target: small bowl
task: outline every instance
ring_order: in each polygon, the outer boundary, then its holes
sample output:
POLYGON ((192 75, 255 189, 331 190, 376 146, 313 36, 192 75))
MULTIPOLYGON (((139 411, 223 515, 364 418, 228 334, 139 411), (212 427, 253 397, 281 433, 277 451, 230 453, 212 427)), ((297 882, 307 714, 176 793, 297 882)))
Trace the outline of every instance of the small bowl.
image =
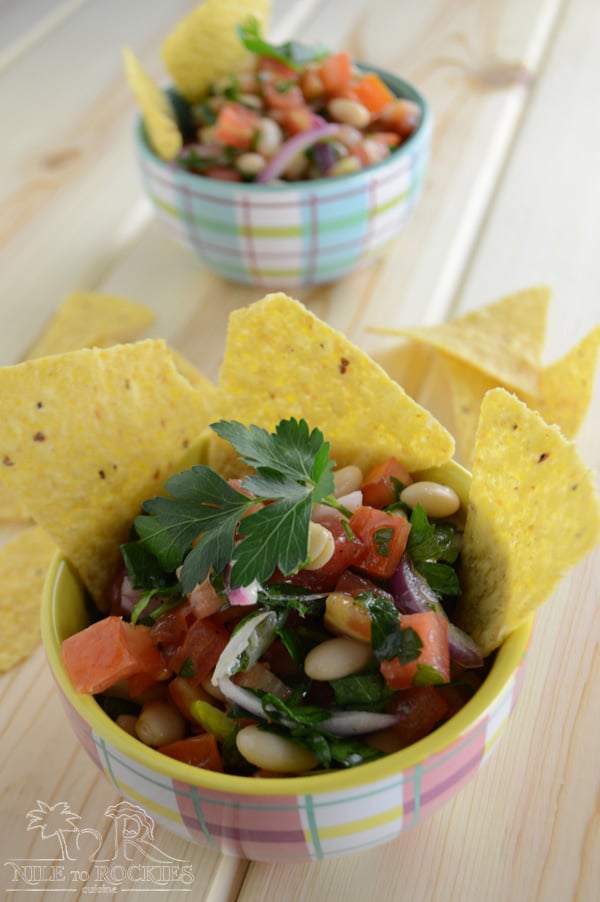
POLYGON ((396 96, 416 101, 422 112, 421 123, 411 137, 382 162, 353 174, 281 184, 232 183, 195 175, 157 157, 149 146, 141 120, 136 125, 135 139, 143 186, 161 222, 175 239, 191 248, 211 270, 233 281, 278 290, 329 283, 351 273, 377 257, 400 232, 415 205, 421 189, 428 160, 431 137, 431 117, 425 100, 413 86, 392 74, 363 65, 361 70, 377 72, 396 96))
MULTIPOLYGON (((229 855, 270 862, 322 860, 369 849, 393 839, 418 824, 457 794, 488 758, 514 708, 524 678, 526 654, 533 628, 533 617, 511 634, 497 652, 487 678, 469 702, 454 716, 422 740, 401 751, 355 768, 309 776, 258 779, 212 772, 181 763, 149 748, 116 725, 104 712, 93 697, 75 692, 63 665, 60 650, 63 639, 88 625, 89 619, 84 593, 70 565, 57 553, 49 570, 42 601, 42 635, 49 663, 72 728, 87 754, 123 797, 144 808, 153 819, 181 838, 229 855)), ((470 477, 453 462, 427 474, 451 484, 466 501, 470 477)))

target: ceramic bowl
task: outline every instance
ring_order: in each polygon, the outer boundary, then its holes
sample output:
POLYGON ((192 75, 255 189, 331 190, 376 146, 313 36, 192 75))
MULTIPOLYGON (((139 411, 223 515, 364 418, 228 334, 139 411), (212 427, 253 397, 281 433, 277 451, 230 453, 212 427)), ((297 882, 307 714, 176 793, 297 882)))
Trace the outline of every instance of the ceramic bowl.
MULTIPOLYGON (((456 795, 488 759, 513 709, 523 681, 527 650, 533 627, 533 617, 509 636, 498 651, 486 680, 465 707, 427 737, 403 750, 355 768, 310 776, 258 779, 206 771, 171 759, 148 747, 122 730, 105 714, 94 698, 75 692, 62 664, 60 648, 63 639, 88 625, 88 611, 81 587, 69 564, 57 554, 49 571, 42 603, 42 633, 49 664, 73 730, 89 757, 124 798, 144 808, 155 821, 184 839, 233 856, 272 862, 321 860, 365 850, 394 839, 423 820, 456 795)), ((450 483, 465 501, 469 478, 454 463, 430 472, 430 476, 450 483)))
POLYGON ((420 106, 423 118, 415 133, 384 161, 353 174, 285 184, 232 183, 195 175, 162 160, 152 152, 140 121, 136 125, 135 140, 143 185, 160 221, 173 238, 191 248, 211 270, 235 282, 280 290, 332 282, 371 262, 399 234, 418 200, 427 164, 431 135, 431 117, 425 100, 412 85, 386 72, 364 66, 360 68, 378 72, 395 95, 412 100, 420 106))

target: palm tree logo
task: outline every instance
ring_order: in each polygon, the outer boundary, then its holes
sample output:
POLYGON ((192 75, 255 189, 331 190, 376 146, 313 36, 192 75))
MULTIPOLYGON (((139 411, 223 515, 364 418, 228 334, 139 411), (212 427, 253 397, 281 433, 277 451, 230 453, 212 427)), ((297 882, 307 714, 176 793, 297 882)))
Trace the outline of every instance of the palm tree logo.
POLYGON ((57 836, 60 846, 62 860, 75 860, 69 853, 66 840, 66 834, 78 832, 79 828, 76 822, 81 820, 81 816, 74 812, 66 802, 57 802, 51 805, 37 799, 38 807, 30 810, 26 816, 28 821, 27 830, 40 829, 43 840, 57 836))

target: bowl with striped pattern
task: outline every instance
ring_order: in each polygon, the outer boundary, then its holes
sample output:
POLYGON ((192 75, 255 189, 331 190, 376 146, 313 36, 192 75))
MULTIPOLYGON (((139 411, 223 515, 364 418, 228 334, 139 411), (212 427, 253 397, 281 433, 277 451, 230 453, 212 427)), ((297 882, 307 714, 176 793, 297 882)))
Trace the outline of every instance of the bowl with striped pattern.
POLYGON ((350 174, 306 180, 261 184, 254 182, 229 182, 198 175, 159 158, 150 148, 141 120, 136 123, 135 144, 143 188, 164 230, 176 241, 190 248, 209 269, 232 281, 268 289, 284 289, 315 286, 336 281, 365 266, 384 253, 400 234, 419 199, 428 163, 432 129, 430 111, 424 98, 410 83, 373 67, 360 67, 378 73, 395 95, 416 102, 422 111, 421 121, 414 133, 382 161, 350 174))

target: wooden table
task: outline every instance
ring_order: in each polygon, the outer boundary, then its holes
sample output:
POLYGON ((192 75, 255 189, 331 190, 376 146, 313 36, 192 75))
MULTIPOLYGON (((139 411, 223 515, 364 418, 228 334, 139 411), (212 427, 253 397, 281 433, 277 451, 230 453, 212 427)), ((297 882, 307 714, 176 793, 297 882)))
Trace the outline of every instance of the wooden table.
MULTIPOLYGON (((296 293, 300 300, 377 357, 388 345, 368 325, 431 323, 477 307, 508 292, 543 282, 554 290, 546 347, 548 361, 562 355, 598 321, 600 306, 600 208, 598 88, 600 81, 600 5, 594 0, 352 0, 275 0, 272 36, 347 48, 355 58, 391 69, 416 83, 430 100, 436 122, 433 156, 424 197, 409 226, 383 259, 370 268, 332 287, 296 293)), ((123 0, 26 0, 0 4, 1 240, 0 363, 17 362, 63 297, 74 288, 101 289, 143 301, 157 313, 155 332, 189 355, 212 378, 218 370, 228 312, 258 297, 257 291, 223 282, 163 235, 142 196, 130 140, 134 105, 121 73, 121 45, 131 44, 152 73, 163 79, 157 48, 164 33, 194 3, 123 0)), ((156 845, 189 865, 194 883, 154 889, 170 899, 235 900, 410 900, 420 902, 597 900, 600 883, 600 839, 597 802, 600 772, 598 628, 600 557, 596 552, 571 573, 539 615, 524 692, 499 748, 485 769, 451 804, 400 840, 361 855, 308 865, 267 865, 229 859, 185 843, 157 828, 156 845)), ((38 829, 28 830, 27 813, 42 804, 67 803, 85 827, 106 830, 105 809, 118 798, 77 745, 63 714, 41 650, 0 680, 2 791, 0 806, 0 880, 10 899, 28 891, 35 898, 88 898, 99 893, 85 877, 86 857, 70 861, 70 881, 51 871, 14 880, 9 860, 57 862, 58 846, 38 829)), ((577 443, 591 466, 600 464, 600 395, 598 391, 577 443)), ((123 871, 114 891, 119 898, 139 898, 141 890, 132 873, 123 871)))

